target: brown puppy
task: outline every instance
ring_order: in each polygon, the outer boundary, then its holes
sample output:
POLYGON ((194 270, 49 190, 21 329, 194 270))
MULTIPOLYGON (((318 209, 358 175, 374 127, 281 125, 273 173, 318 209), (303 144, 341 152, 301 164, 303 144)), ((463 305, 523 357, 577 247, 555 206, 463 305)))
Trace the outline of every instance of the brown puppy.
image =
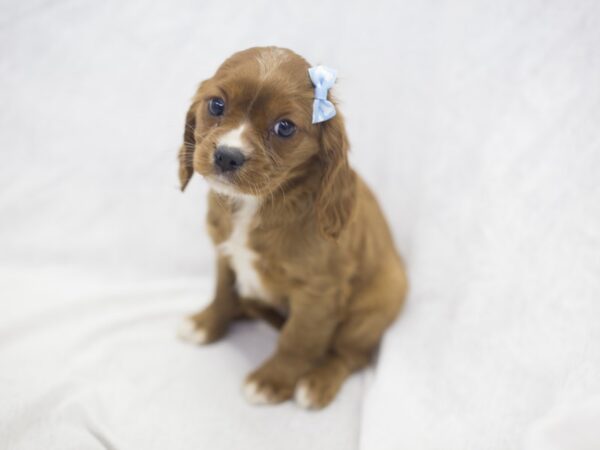
POLYGON ((218 275, 214 300, 206 309, 190 317, 181 330, 181 336, 197 343, 210 343, 223 336, 232 320, 243 317, 260 317, 282 328, 276 353, 246 378, 245 391, 249 400, 256 403, 277 403, 293 397, 306 408, 321 408, 330 403, 349 374, 367 365, 386 328, 393 322, 402 305, 407 285, 404 270, 383 215, 372 193, 347 163, 348 143, 342 117, 339 113, 329 121, 311 124, 314 89, 308 74, 309 63, 288 49, 267 47, 249 49, 235 54, 223 64, 212 78, 200 84, 187 114, 183 145, 179 153, 181 186, 183 190, 195 170, 210 184, 208 228, 217 250, 218 275))

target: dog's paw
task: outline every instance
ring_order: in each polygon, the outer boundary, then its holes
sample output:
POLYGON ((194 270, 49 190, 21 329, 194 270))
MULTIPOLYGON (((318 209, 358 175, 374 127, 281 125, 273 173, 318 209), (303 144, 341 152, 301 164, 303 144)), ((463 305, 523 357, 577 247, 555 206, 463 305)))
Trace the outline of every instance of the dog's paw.
POLYGON ((276 403, 273 401, 271 401, 271 397, 270 390, 264 386, 260 385, 257 381, 247 380, 244 385, 243 390, 244 395, 246 399, 249 403, 259 405, 263 404, 276 403))
POLYGON ((320 409, 325 407, 330 404, 335 397, 340 387, 340 383, 338 379, 328 377, 322 372, 317 369, 309 372, 299 380, 296 386, 294 394, 294 398, 297 404, 302 407, 308 409, 320 409))
POLYGON ((193 344, 204 344, 208 342, 208 334, 207 329, 198 324, 194 320, 190 318, 186 318, 180 325, 177 331, 177 336, 182 340, 189 342, 193 344))
POLYGON ((316 404, 313 394, 307 384, 307 383, 300 381, 296 387, 294 394, 294 398, 297 404, 302 407, 308 409, 314 409, 316 404))
POLYGON ((287 400, 291 398, 293 394, 293 384, 284 378, 276 376, 276 374, 263 373, 260 369, 248 377, 245 382, 243 390, 244 395, 248 402, 256 405, 273 404, 279 403, 287 400))
POLYGON ((181 339, 194 344, 207 344, 216 341, 226 333, 229 321, 228 317, 224 317, 214 308, 209 305, 206 309, 185 319, 180 326, 177 334, 181 339))

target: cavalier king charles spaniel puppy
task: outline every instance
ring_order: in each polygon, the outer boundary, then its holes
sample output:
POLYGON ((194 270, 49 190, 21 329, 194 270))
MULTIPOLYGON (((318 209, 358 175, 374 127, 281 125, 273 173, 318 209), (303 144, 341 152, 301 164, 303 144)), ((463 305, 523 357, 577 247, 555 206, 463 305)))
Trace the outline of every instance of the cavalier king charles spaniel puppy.
MULTIPOLYGON (((342 116, 338 113, 324 122, 312 123, 316 92, 305 59, 290 50, 274 47, 262 47, 238 52, 224 62, 213 77, 201 83, 187 112, 183 144, 179 152, 179 176, 183 191, 195 171, 209 184, 207 228, 216 248, 217 279, 213 300, 205 309, 187 318, 180 331, 180 336, 197 344, 208 344, 223 337, 232 321, 243 318, 260 318, 281 329, 276 352, 246 378, 243 391, 250 402, 262 404, 278 403, 293 398, 303 407, 314 409, 325 407, 332 401, 347 377, 368 364, 383 335, 400 311, 407 287, 405 272, 384 216, 372 192, 348 164, 348 141, 342 116)), ((336 102, 330 97, 332 109, 336 102)))

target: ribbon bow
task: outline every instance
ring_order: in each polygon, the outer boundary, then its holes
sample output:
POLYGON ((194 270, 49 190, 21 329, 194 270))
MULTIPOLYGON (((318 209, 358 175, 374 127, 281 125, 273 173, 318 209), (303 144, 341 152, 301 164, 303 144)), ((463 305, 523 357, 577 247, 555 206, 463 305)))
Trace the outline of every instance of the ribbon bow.
POLYGON ((337 74, 337 70, 319 65, 321 66, 312 67, 308 70, 310 78, 315 87, 315 98, 313 104, 313 111, 312 122, 313 124, 322 122, 330 119, 336 115, 336 111, 334 106, 331 102, 327 100, 327 96, 328 90, 332 87, 335 82, 337 74))

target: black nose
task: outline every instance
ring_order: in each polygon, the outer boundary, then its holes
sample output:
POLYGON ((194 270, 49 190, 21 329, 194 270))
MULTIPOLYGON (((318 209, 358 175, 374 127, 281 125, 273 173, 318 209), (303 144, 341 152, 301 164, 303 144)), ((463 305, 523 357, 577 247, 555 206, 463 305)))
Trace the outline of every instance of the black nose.
POLYGON ((238 148, 224 146, 220 146, 216 148, 214 156, 214 164, 222 170, 220 171, 226 172, 236 170, 240 168, 245 162, 245 158, 243 154, 238 148))

